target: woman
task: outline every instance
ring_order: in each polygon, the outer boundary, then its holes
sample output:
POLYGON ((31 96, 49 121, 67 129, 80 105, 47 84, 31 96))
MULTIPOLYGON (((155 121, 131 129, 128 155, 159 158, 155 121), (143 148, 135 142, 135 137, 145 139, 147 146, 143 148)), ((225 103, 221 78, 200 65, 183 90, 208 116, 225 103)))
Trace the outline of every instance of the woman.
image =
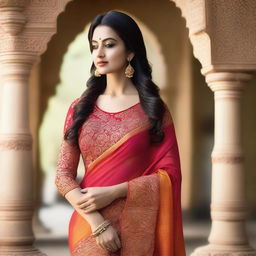
POLYGON ((93 63, 91 67, 91 76, 88 81, 86 91, 77 99, 71 103, 66 118, 64 128, 64 137, 58 158, 57 170, 55 183, 59 191, 70 203, 75 209, 71 217, 69 225, 69 246, 71 255, 96 256, 110 255, 137 256, 185 256, 180 197, 181 191, 181 176, 179 155, 174 126, 169 110, 159 95, 159 88, 152 82, 151 69, 147 59, 145 46, 140 29, 133 19, 124 13, 113 10, 99 15, 93 20, 89 30, 88 37, 93 59, 93 63), (85 176, 79 185, 76 181, 77 169, 80 153, 85 166, 85 176))

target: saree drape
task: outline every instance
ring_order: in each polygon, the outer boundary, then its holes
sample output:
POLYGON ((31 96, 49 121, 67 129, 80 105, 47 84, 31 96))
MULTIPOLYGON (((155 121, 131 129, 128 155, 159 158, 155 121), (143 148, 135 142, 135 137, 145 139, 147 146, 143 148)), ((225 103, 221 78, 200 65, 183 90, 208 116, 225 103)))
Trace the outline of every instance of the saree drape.
MULTIPOLYGON (((70 148, 66 143, 62 148, 59 159, 58 173, 56 177, 56 184, 62 195, 76 187, 80 188, 102 186, 111 186, 128 181, 128 191, 126 197, 117 199, 107 206, 98 210, 105 219, 109 219, 119 235, 121 242, 121 249, 114 253, 104 250, 96 243, 96 239, 92 235, 92 231, 88 222, 74 210, 70 220, 69 227, 68 241, 71 255, 76 256, 170 256, 182 256, 186 255, 183 232, 181 205, 181 185, 182 179, 178 146, 173 122, 169 111, 166 105, 163 129, 165 135, 164 140, 159 144, 150 144, 148 131, 150 123, 145 122, 124 134, 87 166, 85 176, 79 185, 75 181, 79 148, 70 148)), ((132 118, 139 110, 139 105, 130 110, 129 114, 132 118)), ((65 124, 65 130, 70 124, 69 119, 72 114, 69 110, 65 124)), ((100 113, 96 118, 105 118, 100 113)), ((127 118, 128 110, 122 116, 127 118)), ((115 118, 121 119, 121 114, 115 118)), ((138 120, 144 117, 140 116, 138 120)))
POLYGON ((142 256, 181 256, 185 255, 185 250, 182 225, 181 202, 181 175, 179 153, 175 133, 174 124, 170 122, 165 124, 164 130, 165 134, 165 140, 159 145, 150 145, 149 140, 148 127, 141 127, 130 132, 101 155, 88 166, 85 177, 80 184, 81 188, 97 186, 109 186, 128 181, 128 191, 126 199, 117 199, 110 205, 98 211, 105 217, 110 220, 120 236, 122 247, 118 253, 111 253, 104 250, 97 245, 95 240, 91 235, 91 230, 89 225, 75 210, 71 218, 69 228, 69 244, 72 255, 97 256, 109 255, 142 256))

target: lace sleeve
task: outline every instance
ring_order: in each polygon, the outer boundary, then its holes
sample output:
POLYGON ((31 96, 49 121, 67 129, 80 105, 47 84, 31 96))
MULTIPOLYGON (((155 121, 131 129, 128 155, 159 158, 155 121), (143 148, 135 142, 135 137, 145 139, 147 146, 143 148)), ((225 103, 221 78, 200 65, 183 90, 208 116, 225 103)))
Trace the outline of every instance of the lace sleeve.
MULTIPOLYGON (((77 173, 77 169, 79 161, 80 155, 80 150, 78 146, 74 146, 72 145, 67 141, 63 138, 57 160, 57 169, 55 179, 55 185, 56 185, 59 192, 62 196, 65 196, 65 194, 75 188, 80 188, 79 184, 76 181, 77 173)), ((73 120, 73 116, 74 106, 78 99, 76 99, 76 100, 72 102, 67 113, 65 121, 63 135, 64 135, 66 131, 70 126, 71 125, 73 120)))

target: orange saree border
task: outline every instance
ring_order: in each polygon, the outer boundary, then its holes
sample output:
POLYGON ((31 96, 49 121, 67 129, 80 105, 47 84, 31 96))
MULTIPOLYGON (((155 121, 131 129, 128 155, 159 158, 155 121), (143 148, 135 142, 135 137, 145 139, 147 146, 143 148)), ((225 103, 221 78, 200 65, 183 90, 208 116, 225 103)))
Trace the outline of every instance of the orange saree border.
POLYGON ((156 235, 155 242, 155 252, 154 256, 158 256, 163 255, 173 256, 174 254, 173 247, 174 249, 174 236, 173 232, 174 228, 173 221, 173 201, 172 188, 172 184, 166 171, 160 169, 156 170, 160 180, 160 197, 158 217, 155 231, 156 235))
POLYGON ((173 206, 174 204, 172 186, 173 186, 168 174, 165 170, 159 169, 155 172, 158 174, 160 181, 160 196, 159 209, 156 227, 155 231, 156 235, 155 240, 155 247, 154 256, 186 256, 184 240, 182 231, 175 229, 174 207, 173 206))
POLYGON ((70 252, 72 253, 75 249, 78 243, 85 237, 86 237, 90 236, 92 232, 90 224, 76 211, 74 211, 72 215, 71 222, 70 220, 69 226, 69 230, 71 225, 72 225, 74 232, 69 231, 69 238, 68 236, 70 252))

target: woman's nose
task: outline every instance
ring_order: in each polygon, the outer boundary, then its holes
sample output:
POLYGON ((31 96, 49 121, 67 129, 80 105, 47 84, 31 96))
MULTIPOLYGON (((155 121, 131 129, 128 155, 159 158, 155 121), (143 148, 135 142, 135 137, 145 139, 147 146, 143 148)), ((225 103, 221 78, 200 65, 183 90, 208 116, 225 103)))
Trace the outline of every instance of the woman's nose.
POLYGON ((104 50, 102 46, 100 47, 98 47, 97 56, 100 57, 104 56, 104 50))

